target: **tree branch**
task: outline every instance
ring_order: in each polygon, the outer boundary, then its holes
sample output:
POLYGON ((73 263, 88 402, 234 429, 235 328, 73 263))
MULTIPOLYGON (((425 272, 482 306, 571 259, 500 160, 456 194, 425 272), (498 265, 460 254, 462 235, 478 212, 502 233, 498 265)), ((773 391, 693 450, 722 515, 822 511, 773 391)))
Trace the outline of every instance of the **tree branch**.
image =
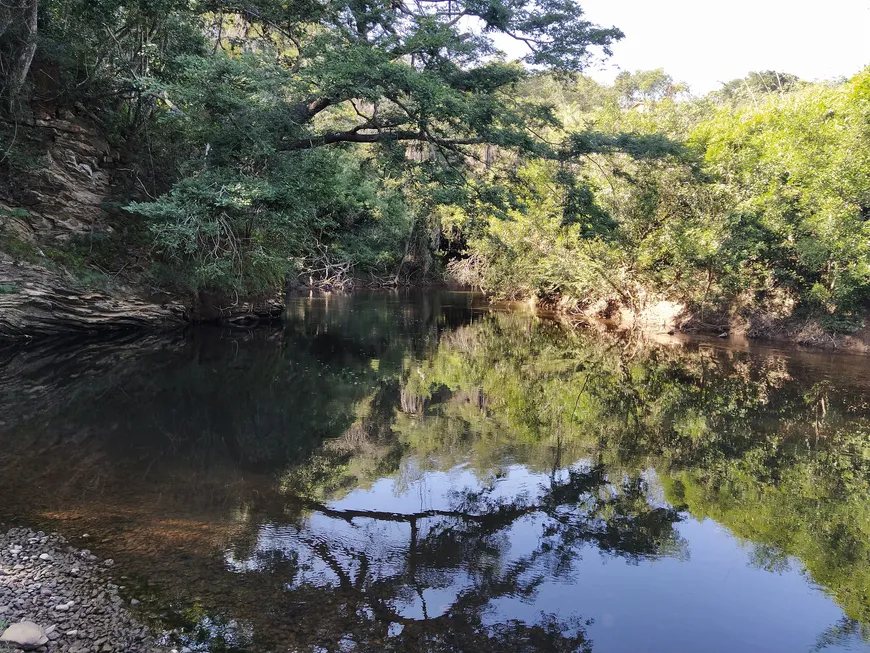
POLYGON ((300 125, 308 122, 318 114, 333 104, 333 99, 326 97, 320 97, 299 102, 292 107, 291 112, 293 122, 300 125))
POLYGON ((368 128, 364 126, 346 131, 334 132, 297 140, 287 143, 279 149, 286 151, 310 149, 327 145, 339 143, 372 143, 406 141, 414 141, 433 142, 440 145, 455 146, 481 144, 486 143, 485 139, 479 138, 465 138, 433 139, 424 132, 405 130, 370 133, 360 133, 360 129, 368 128))

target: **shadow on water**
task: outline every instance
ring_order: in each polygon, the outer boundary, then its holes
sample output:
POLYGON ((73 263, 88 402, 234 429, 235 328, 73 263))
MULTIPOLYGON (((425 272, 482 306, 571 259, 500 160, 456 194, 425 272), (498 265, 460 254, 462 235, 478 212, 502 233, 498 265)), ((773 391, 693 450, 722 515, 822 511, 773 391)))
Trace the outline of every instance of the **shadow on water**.
POLYGON ((665 346, 576 331, 514 311, 492 311, 474 295, 463 293, 302 298, 291 301, 283 328, 242 331, 198 329, 174 336, 56 344, 0 351, 0 520, 51 528, 118 562, 150 618, 175 643, 192 651, 498 651, 866 650, 870 620, 870 393, 866 359, 757 348, 742 352, 704 341, 665 346))

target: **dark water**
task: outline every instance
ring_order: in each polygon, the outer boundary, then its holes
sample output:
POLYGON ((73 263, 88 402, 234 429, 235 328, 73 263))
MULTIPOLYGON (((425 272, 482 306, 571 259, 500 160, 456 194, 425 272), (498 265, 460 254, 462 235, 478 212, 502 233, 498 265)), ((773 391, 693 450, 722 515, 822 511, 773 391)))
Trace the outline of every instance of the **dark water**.
POLYGON ((170 336, 0 349, 0 521, 55 529, 116 562, 129 596, 180 651, 786 651, 865 651, 870 636, 870 359, 699 341, 665 345, 564 328, 518 311, 492 311, 472 294, 431 293, 302 299, 292 302, 283 328, 237 331, 204 329, 170 336))

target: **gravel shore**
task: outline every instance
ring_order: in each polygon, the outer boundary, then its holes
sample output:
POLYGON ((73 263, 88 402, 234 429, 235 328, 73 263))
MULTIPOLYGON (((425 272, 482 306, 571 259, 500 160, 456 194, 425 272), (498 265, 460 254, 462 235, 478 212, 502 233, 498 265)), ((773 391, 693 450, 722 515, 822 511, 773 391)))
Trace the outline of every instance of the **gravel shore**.
POLYGON ((15 528, 0 536, 0 652, 32 650, 51 653, 167 653, 170 649, 159 646, 149 629, 136 621, 119 593, 120 586, 113 581, 113 562, 109 560, 100 561, 86 549, 75 549, 60 535, 15 528))

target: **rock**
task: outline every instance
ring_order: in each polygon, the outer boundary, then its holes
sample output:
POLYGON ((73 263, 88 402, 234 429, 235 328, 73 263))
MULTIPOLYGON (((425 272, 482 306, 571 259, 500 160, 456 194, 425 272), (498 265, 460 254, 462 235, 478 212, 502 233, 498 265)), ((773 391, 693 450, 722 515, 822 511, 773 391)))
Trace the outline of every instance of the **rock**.
MULTIPOLYGON (((121 653, 165 653, 169 648, 159 646, 150 629, 139 624, 130 612, 130 607, 139 603, 138 599, 126 604, 119 594, 120 587, 113 582, 111 564, 97 559, 90 551, 78 551, 57 534, 48 536, 24 529, 14 529, 5 534, 0 531, 0 567, 5 573, 0 584, 0 621, 29 621, 46 626, 40 633, 47 639, 44 644, 34 644, 42 638, 35 636, 33 650, 43 653, 100 653, 114 651, 121 653), (50 562, 41 555, 50 556, 50 562)), ((21 643, 10 641, 11 647, 0 641, 0 652, 21 653, 24 649, 21 643)))
POLYGON ((48 643, 49 639, 42 627, 32 622, 24 621, 13 625, 6 629, 0 638, 0 642, 5 642, 16 646, 24 650, 33 650, 48 643))
POLYGON ((45 561, 51 561, 52 557, 48 554, 47 553, 44 553, 40 554, 39 559, 45 561))
POLYGON ((38 335, 84 332, 93 332, 97 330, 128 330, 162 326, 166 328, 183 323, 186 308, 180 305, 155 303, 143 297, 110 289, 105 291, 80 288, 71 283, 61 270, 17 260, 5 252, 0 252, 0 277, 6 285, 16 288, 15 293, 0 293, 0 340, 26 339, 38 335))
POLYGON ((134 598, 130 601, 131 606, 136 606, 140 605, 140 601, 134 598))

